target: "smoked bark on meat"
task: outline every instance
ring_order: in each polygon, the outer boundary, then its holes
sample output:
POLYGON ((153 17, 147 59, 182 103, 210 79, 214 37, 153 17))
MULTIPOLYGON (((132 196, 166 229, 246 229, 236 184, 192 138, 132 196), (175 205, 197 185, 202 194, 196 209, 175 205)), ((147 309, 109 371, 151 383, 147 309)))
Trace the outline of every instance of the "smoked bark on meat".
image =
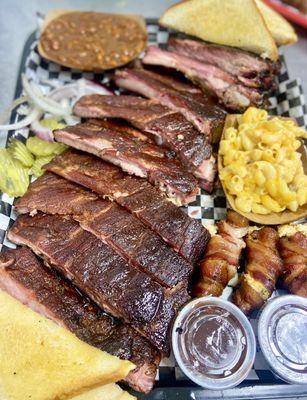
POLYGON ((189 88, 194 85, 176 85, 175 79, 169 80, 165 75, 139 68, 137 69, 116 70, 115 75, 115 81, 118 86, 138 93, 143 96, 156 100, 163 105, 175 111, 180 113, 211 141, 213 136, 220 136, 223 127, 226 114, 225 110, 217 104, 217 101, 211 96, 202 92, 198 87, 193 91, 189 88))
POLYGON ((141 140, 130 133, 112 129, 89 122, 86 122, 53 131, 55 139, 70 146, 93 154, 120 167, 124 170, 132 174, 145 178, 153 184, 159 187, 161 191, 166 192, 169 197, 180 204, 187 204, 195 200, 198 189, 197 182, 193 175, 186 171, 179 162, 169 154, 167 150, 151 143, 141 140))
POLYGON ((182 114, 175 112, 153 100, 145 99, 140 97, 123 95, 119 96, 97 95, 88 95, 80 98, 74 105, 74 113, 80 117, 89 118, 120 118, 125 120, 145 132, 149 132, 157 138, 157 142, 166 146, 175 153, 180 160, 193 175, 199 179, 201 187, 209 191, 213 190, 213 185, 216 169, 215 159, 212 155, 212 150, 209 138, 197 130, 182 114))
POLYGON ((52 266, 70 280, 83 292, 107 312, 129 323, 163 353, 168 354, 169 350, 169 332, 171 323, 179 307, 189 299, 185 285, 174 290, 164 288, 143 273, 132 267, 120 256, 89 232, 83 230, 78 223, 70 217, 38 214, 32 217, 28 215, 20 215, 8 233, 8 239, 17 244, 29 246, 37 255, 42 256, 46 263, 52 266))
POLYGON ((209 233, 203 226, 200 221, 191 218, 181 209, 177 207, 160 194, 157 189, 152 186, 145 180, 124 173, 121 169, 94 156, 74 150, 70 150, 56 157, 45 168, 71 181, 79 184, 97 193, 102 196, 113 200, 124 207, 154 231, 161 237, 181 255, 192 264, 198 262, 204 253, 207 244, 210 237, 209 233))
POLYGON ((38 211, 49 214, 71 215, 86 230, 92 233, 123 257, 134 267, 145 273, 165 287, 173 287, 187 281, 192 271, 192 266, 176 252, 171 249, 162 239, 133 215, 115 203, 108 200, 104 200, 87 190, 54 174, 48 172, 33 183, 26 194, 16 202, 16 209, 21 213, 29 213, 34 214, 38 211))
POLYGON ((37 312, 71 331, 79 338, 89 344, 109 353, 132 362, 136 365, 136 369, 129 373, 125 381, 134 389, 147 393, 152 389, 160 359, 160 354, 147 340, 127 324, 123 323, 106 313, 87 298, 81 295, 76 288, 58 274, 43 265, 30 250, 24 247, 11 250, 0 254, 0 288, 6 291, 11 295, 37 312))

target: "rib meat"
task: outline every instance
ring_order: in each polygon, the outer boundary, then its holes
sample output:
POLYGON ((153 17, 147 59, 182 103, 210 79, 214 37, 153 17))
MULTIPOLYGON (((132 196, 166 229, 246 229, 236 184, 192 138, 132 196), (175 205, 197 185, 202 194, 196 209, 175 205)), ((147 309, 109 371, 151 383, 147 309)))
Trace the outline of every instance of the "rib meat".
POLYGON ((149 100, 134 96, 108 96, 91 95, 84 96, 74 105, 74 113, 79 116, 87 118, 104 118, 104 117, 125 119, 135 126, 143 131, 148 132, 156 136, 159 144, 163 144, 175 152, 181 161, 200 181, 200 186, 207 190, 212 190, 216 169, 215 160, 211 153, 212 151, 208 138, 202 134, 182 115, 173 111, 154 100, 149 100))
POLYGON ((208 232, 203 226, 200 221, 190 218, 183 210, 177 207, 160 194, 157 189, 152 186, 145 180, 125 174, 117 167, 91 155, 74 150, 69 150, 51 161, 45 168, 69 180, 86 187, 102 196, 115 201, 129 211, 166 241, 171 246, 183 257, 192 264, 197 263, 203 254, 210 236, 208 232))
POLYGON ((224 123, 226 113, 213 99, 212 97, 204 93, 199 92, 195 93, 174 88, 175 85, 169 82, 163 75, 142 69, 128 69, 124 70, 117 70, 115 73, 115 81, 118 86, 138 93, 142 95, 156 100, 173 110, 180 113, 189 121, 201 132, 207 136, 210 142, 213 136, 220 136, 224 123))
POLYGON ((134 389, 147 393, 152 389, 160 359, 160 354, 148 341, 128 325, 123 323, 101 310, 92 302, 84 297, 70 284, 57 274, 43 265, 28 248, 19 248, 0 254, 0 288, 6 291, 11 295, 40 314, 52 320, 71 331, 78 337, 89 344, 118 357, 129 360, 136 365, 136 369, 131 372, 125 380, 134 389))
POLYGON ((150 182, 159 187, 162 191, 166 192, 169 197, 180 204, 187 204, 194 200, 198 191, 197 182, 194 177, 183 168, 179 162, 168 154, 165 149, 145 141, 140 140, 130 133, 107 128, 101 125, 87 122, 68 127, 54 131, 54 135, 57 141, 61 142, 73 147, 93 154, 120 167, 131 174, 146 178, 150 182))
POLYGON ((204 89, 212 92, 227 108, 237 111, 244 110, 249 106, 261 106, 264 101, 264 93, 255 88, 248 87, 238 82, 234 76, 218 67, 211 64, 206 64, 196 59, 170 51, 164 50, 154 46, 150 46, 147 51, 143 59, 143 64, 158 65, 175 69, 181 72, 187 77, 204 89))
POLYGON ((28 215, 19 216, 8 234, 8 238, 14 243, 30 247, 37 255, 41 255, 47 264, 52 266, 74 283, 77 287, 106 311, 130 324, 162 352, 166 354, 169 352, 169 328, 178 308, 189 299, 185 285, 174 290, 165 289, 157 283, 153 281, 145 274, 128 265, 124 259, 90 233, 83 230, 77 222, 66 216, 43 215, 38 214, 32 217, 28 215))
POLYGON ((279 62, 275 63, 269 60, 265 60, 252 54, 242 50, 223 46, 218 46, 199 41, 188 39, 183 39, 171 38, 168 43, 168 51, 197 60, 202 63, 213 65, 223 70, 233 76, 245 86, 257 88, 269 89, 273 83, 275 75, 279 70, 279 62))
POLYGON ((193 268, 189 263, 165 244, 163 240, 133 215, 115 203, 101 199, 96 195, 81 187, 58 176, 48 172, 34 182, 26 194, 16 202, 17 212, 34 214, 38 211, 49 214, 70 215, 86 230, 92 233, 123 257, 134 267, 145 273, 165 287, 172 287, 188 280, 193 268))

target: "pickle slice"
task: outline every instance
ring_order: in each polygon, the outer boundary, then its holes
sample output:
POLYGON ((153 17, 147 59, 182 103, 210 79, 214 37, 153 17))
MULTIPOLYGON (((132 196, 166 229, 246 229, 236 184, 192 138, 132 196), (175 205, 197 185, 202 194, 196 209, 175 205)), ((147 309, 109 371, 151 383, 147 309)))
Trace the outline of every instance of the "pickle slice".
POLYGON ((67 147, 67 146, 63 144, 55 142, 48 142, 37 137, 31 137, 27 139, 26 146, 29 151, 33 154, 38 157, 44 157, 53 155, 57 155, 61 153, 68 148, 67 147))
POLYGON ((40 157, 36 159, 34 163, 29 171, 29 175, 34 175, 36 177, 42 176, 45 171, 42 168, 44 165, 48 163, 53 159, 54 155, 52 155, 50 156, 40 157))
POLYGON ((25 194, 29 185, 28 168, 24 168, 22 164, 19 160, 13 158, 9 151, 6 149, 0 149, 0 163, 1 167, 0 172, 0 190, 5 193, 12 197, 19 197, 25 194))
POLYGON ((24 143, 23 144, 20 140, 14 139, 13 138, 10 142, 9 148, 8 149, 13 158, 20 161, 24 167, 30 167, 32 166, 34 162, 34 158, 30 152, 27 148, 24 143))
POLYGON ((53 130, 57 129, 61 129, 65 128, 66 125, 63 123, 59 122, 55 119, 51 118, 47 118, 39 121, 39 123, 40 125, 53 131, 53 130))

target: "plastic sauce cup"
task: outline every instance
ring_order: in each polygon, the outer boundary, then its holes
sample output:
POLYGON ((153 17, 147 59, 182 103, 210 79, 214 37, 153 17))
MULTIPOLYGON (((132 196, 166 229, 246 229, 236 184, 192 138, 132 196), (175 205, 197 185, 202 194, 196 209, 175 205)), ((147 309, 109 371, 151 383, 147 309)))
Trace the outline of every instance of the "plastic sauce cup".
POLYGON ((258 322, 258 336, 259 342, 262 352, 273 372, 286 382, 296 384, 307 384, 307 299, 293 295, 285 295, 270 300, 263 309, 258 322))
POLYGON ((228 389, 236 386, 246 378, 254 363, 256 348, 255 336, 250 323, 238 307, 226 300, 212 297, 204 297, 193 300, 182 309, 175 320, 172 333, 172 341, 173 351, 178 364, 187 377, 197 384, 205 388, 216 390, 228 389))

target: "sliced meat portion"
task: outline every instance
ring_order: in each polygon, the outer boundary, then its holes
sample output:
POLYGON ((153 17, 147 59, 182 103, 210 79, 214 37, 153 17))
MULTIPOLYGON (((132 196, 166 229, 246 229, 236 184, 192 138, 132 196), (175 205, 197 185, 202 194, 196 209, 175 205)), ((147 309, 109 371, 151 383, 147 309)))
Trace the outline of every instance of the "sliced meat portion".
POLYGON ((107 128, 101 125, 87 122, 68 127, 54 131, 54 136, 56 140, 78 149, 94 154, 103 159, 121 167, 124 170, 134 175, 146 178, 148 181, 157 186, 173 200, 181 205, 194 201, 198 192, 198 188, 196 179, 182 167, 180 163, 175 159, 164 149, 158 146, 140 140, 130 133, 107 128))
POLYGON ((28 215, 19 216, 8 234, 8 239, 17 244, 29 246, 37 255, 42 256, 45 262, 56 269, 72 282, 83 292, 106 311, 130 324, 163 353, 168 354, 169 350, 169 332, 172 321, 179 307, 189 299, 185 285, 174 290, 165 289, 146 275, 132 267, 120 256, 89 232, 83 230, 77 222, 66 216, 44 215, 38 214, 32 217, 28 215))
POLYGON ((210 236, 208 231, 204 228, 200 221, 191 218, 181 209, 177 207, 160 194, 158 190, 151 185, 145 180, 125 174, 121 169, 94 156, 74 150, 70 150, 58 156, 48 164, 45 168, 69 180, 79 184, 103 196, 115 201, 124 207, 160 236, 182 256, 192 264, 198 263, 203 254, 210 236))
POLYGON ((185 260, 168 246, 159 236, 128 211, 116 204, 108 200, 103 200, 85 189, 58 176, 48 172, 36 180, 25 195, 16 202, 17 212, 34 214, 38 211, 49 214, 70 215, 86 230, 92 233, 123 257, 134 267, 145 273, 165 287, 172 287, 187 281, 192 271, 192 265, 185 260))
POLYGON ((125 380, 133 389, 147 393, 152 389, 155 379, 156 373, 161 357, 158 351, 142 336, 127 324, 123 323, 101 310, 92 302, 79 293, 76 288, 53 271, 42 264, 28 248, 18 248, 0 254, 0 288, 6 291, 21 302, 40 314, 52 320, 71 331, 78 337, 89 344, 109 353, 132 362, 136 365, 136 369, 131 372, 125 380))
POLYGON ((220 46, 204 43, 206 42, 187 39, 183 39, 171 38, 168 43, 168 51, 200 61, 201 63, 214 65, 235 77, 239 81, 246 86, 258 88, 269 89, 273 82, 275 75, 279 70, 279 62, 275 63, 269 60, 265 60, 255 55, 239 49, 224 46, 220 46))
POLYGON ((143 59, 143 64, 158 65, 175 69, 181 72, 187 77, 204 89, 212 92, 227 108, 237 111, 244 110, 249 106, 261 106, 264 101, 264 94, 255 88, 248 87, 238 82, 234 76, 218 67, 211 64, 206 64, 196 59, 170 51, 164 50, 154 46, 150 46, 147 51, 143 59))
POLYGON ((118 86, 138 93, 142 95, 156 100, 173 110, 180 113, 189 121, 196 126, 198 130, 207 136, 210 142, 213 136, 217 136, 221 133, 224 123, 226 112, 217 103, 212 97, 204 93, 192 93, 188 91, 180 90, 176 90, 172 84, 168 82, 164 75, 142 69, 127 69, 125 70, 117 70, 115 73, 115 81, 118 86))
POLYGON ((153 100, 149 100, 134 96, 107 96, 91 95, 89 96, 84 96, 74 105, 74 113, 79 116, 87 118, 120 118, 129 121, 130 123, 143 131, 148 132, 156 136, 159 144, 163 144, 176 153, 181 162, 198 178, 202 181, 202 186, 207 190, 212 190, 216 169, 215 160, 212 154, 211 146, 207 137, 199 132, 182 114, 175 112, 153 100))

